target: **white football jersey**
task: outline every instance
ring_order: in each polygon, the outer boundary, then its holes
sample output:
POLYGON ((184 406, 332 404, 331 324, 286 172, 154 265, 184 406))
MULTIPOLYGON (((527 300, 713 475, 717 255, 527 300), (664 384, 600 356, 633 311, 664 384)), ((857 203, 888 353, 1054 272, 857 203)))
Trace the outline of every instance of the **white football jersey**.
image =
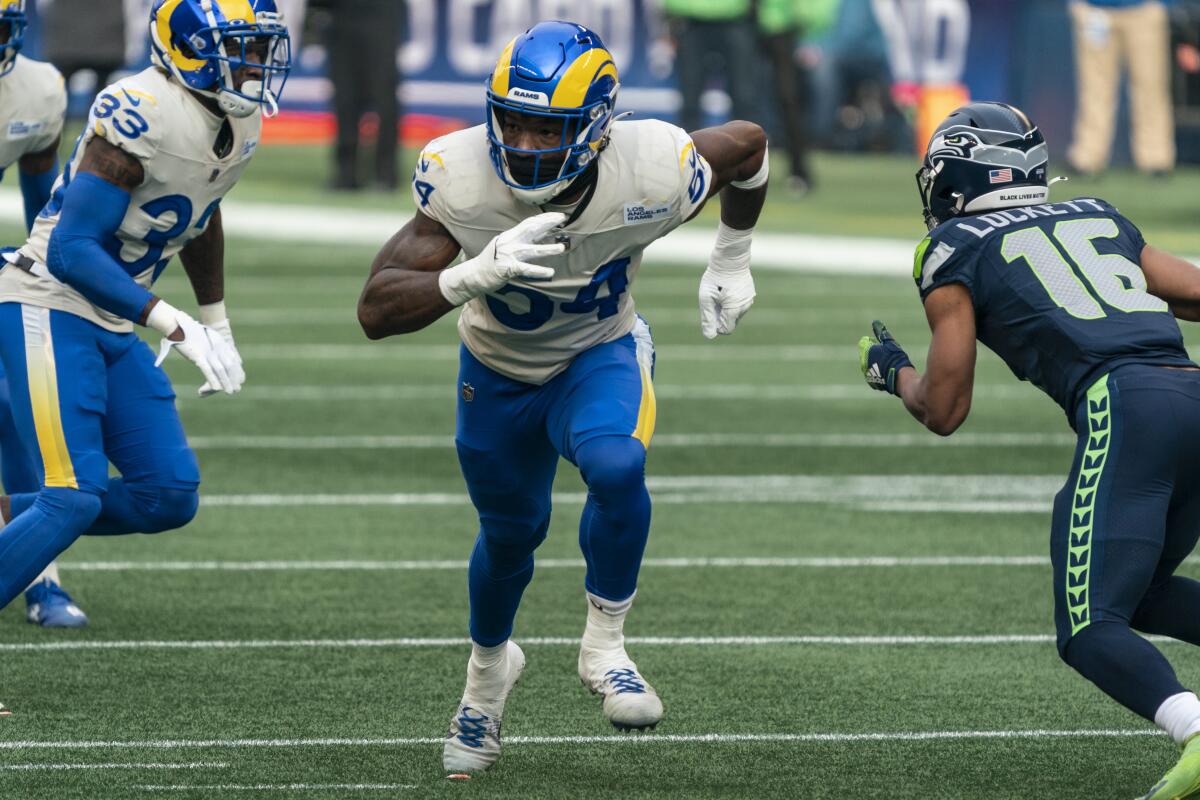
MULTIPOLYGON (((87 124, 62 175, 57 179, 52 197, 19 253, 44 266, 49 239, 59 218, 62 195, 82 159, 87 144, 97 136, 137 158, 145 172, 144 182, 133 190, 128 210, 115 236, 115 258, 128 274, 148 289, 164 267, 189 241, 202 234, 222 198, 235 184, 257 148, 261 127, 261 111, 243 119, 217 116, 206 109, 183 86, 158 69, 151 68, 120 81, 104 90, 93 104, 87 124), (214 153, 214 145, 225 119, 232 128, 232 144, 224 158, 214 153)), ((73 313, 112 331, 132 331, 131 322, 91 305, 79 292, 36 267, 32 273, 10 265, 0 272, 0 301, 14 301, 73 313)))
POLYGON ((43 151, 53 146, 62 132, 67 99, 63 78, 56 68, 50 64, 32 60, 18 54, 12 70, 0 80, 0 170, 5 170, 26 155, 43 151))
MULTIPOLYGON (((581 351, 629 334, 635 322, 634 302, 630 293, 645 247, 686 221, 703 202, 711 182, 711 171, 684 130, 660 120, 618 121, 612 127, 608 145, 599 156, 596 190, 579 217, 562 230, 570 240, 566 254, 536 261, 556 269, 555 278, 544 281, 518 279, 498 291, 465 303, 457 325, 463 341, 474 356, 495 371, 517 380, 541 385, 563 371, 581 351)), ((441 223, 463 249, 466 258, 475 257, 498 234, 545 210, 570 210, 549 206, 541 209, 518 200, 493 170, 485 126, 481 125, 436 139, 422 151, 413 179, 413 194, 420 211, 441 223)))

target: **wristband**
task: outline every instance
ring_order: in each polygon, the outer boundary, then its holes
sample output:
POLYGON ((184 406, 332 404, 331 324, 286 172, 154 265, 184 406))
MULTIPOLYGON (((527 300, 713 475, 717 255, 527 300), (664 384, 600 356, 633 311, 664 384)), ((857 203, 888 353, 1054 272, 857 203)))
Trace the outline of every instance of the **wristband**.
POLYGON ((160 298, 157 303, 153 306, 146 319, 146 327, 156 330, 165 337, 170 337, 179 327, 177 310, 160 298))
POLYGON ((764 144, 763 159, 759 169, 754 175, 747 179, 742 181, 730 181, 729 185, 740 190, 752 190, 757 189, 763 186, 767 183, 769 175, 769 152, 764 144))
POLYGON ((227 320, 228 319, 224 302, 223 300, 204 305, 200 305, 198 309, 198 318, 202 325, 211 327, 227 320))
POLYGON ((722 222, 718 226, 717 235, 711 255, 709 268, 720 274, 733 274, 749 270, 753 229, 735 229, 722 222))

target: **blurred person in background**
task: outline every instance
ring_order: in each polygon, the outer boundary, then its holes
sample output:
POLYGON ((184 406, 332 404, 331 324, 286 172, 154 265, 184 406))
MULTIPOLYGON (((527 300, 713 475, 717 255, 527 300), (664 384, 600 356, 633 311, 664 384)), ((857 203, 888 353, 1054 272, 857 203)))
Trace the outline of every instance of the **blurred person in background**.
POLYGON ((802 0, 757 0, 757 19, 760 37, 769 63, 776 103, 777 115, 784 131, 790 166, 787 187, 795 195, 807 194, 812 184, 812 176, 808 162, 809 136, 809 114, 811 107, 811 92, 807 70, 798 56, 798 45, 802 35, 804 9, 811 5, 831 6, 830 0, 822 0, 818 3, 802 0))
POLYGON ((751 0, 665 0, 664 10, 675 49, 675 67, 682 101, 679 124, 685 130, 695 130, 703 127, 701 100, 708 79, 713 76, 722 76, 732 103, 730 117, 734 119, 757 120, 760 116, 755 102, 759 88, 756 79, 760 63, 751 14, 751 0))
POLYGON ((90 106, 91 97, 109 83, 113 73, 126 65, 125 3, 121 0, 39 0, 38 9, 42 16, 43 56, 58 68, 71 92, 76 74, 89 71, 95 76, 85 108, 90 106))
POLYGON ((376 188, 389 192, 397 188, 397 132, 400 110, 397 94, 400 82, 397 60, 404 0, 358 0, 351 11, 335 0, 310 0, 310 8, 322 7, 328 11, 326 38, 337 128, 332 188, 342 190, 358 190, 365 185, 358 165, 361 139, 360 123, 364 114, 373 110, 378 116, 378 131, 374 162, 370 176, 376 188))
POLYGON ((1173 16, 1175 35, 1175 53, 1177 66, 1184 72, 1190 75, 1200 74, 1200 0, 1178 0, 1173 9, 1173 16))
POLYGON ((892 101, 889 88, 892 82, 886 42, 873 10, 871 0, 832 0, 824 9, 819 6, 825 0, 810 0, 804 59, 812 64, 813 96, 813 135, 819 147, 838 151, 885 150, 907 150, 910 137, 908 125, 892 101))
POLYGON ((1077 102, 1073 141, 1066 157, 1071 169, 1083 175, 1095 175, 1105 169, 1109 162, 1118 106, 1117 94, 1123 63, 1128 71, 1132 127, 1132 155, 1137 168, 1153 175, 1166 175, 1175 165, 1173 115, 1169 91, 1169 28, 1166 7, 1157 0, 1071 0, 1070 9, 1076 54, 1077 102))

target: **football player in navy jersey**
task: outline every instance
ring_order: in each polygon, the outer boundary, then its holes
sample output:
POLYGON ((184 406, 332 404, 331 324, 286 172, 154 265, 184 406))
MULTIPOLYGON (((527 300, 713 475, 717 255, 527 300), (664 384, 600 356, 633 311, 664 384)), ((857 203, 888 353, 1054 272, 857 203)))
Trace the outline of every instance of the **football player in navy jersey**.
POLYGON ((880 321, 860 343, 860 363, 869 386, 899 396, 910 413, 933 432, 950 436, 962 423, 970 410, 977 340, 999 355, 1019 379, 1031 381, 1061 405, 1078 437, 1072 469, 1054 504, 1051 538, 1057 646, 1062 659, 1115 700, 1164 729, 1184 748, 1180 762, 1144 795, 1155 800, 1200 796, 1200 699, 1180 683, 1164 655, 1137 631, 1200 644, 1200 582, 1173 574, 1200 538, 1200 370, 1187 354, 1176 318, 1200 321, 1200 269, 1147 244, 1135 225, 1102 199, 1085 197, 1048 203, 1047 146, 1041 133, 1020 110, 1001 103, 976 102, 954 111, 934 132, 917 180, 930 233, 917 247, 913 273, 933 334, 923 375, 880 321))

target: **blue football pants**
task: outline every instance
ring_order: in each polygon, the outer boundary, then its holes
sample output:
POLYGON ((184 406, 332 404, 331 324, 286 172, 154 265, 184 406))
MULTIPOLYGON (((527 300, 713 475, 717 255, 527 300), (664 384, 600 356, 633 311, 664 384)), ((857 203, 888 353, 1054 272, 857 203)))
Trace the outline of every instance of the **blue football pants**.
POLYGON ((586 590, 606 599, 623 600, 633 595, 650 525, 651 506, 644 476, 646 449, 654 430, 655 406, 651 377, 638 363, 632 335, 580 353, 565 371, 541 386, 516 381, 487 368, 464 347, 461 352, 456 442, 461 468, 481 524, 469 565, 470 629, 473 641, 491 647, 510 638, 519 601, 534 572, 534 551, 546 537, 551 517, 551 492, 560 455, 577 466, 589 490, 579 525, 579 541, 587 565, 586 590))
POLYGON ((81 534, 114 534, 162 531, 180 527, 192 519, 198 506, 199 468, 194 454, 187 445, 168 378, 154 363, 154 352, 133 333, 113 333, 72 314, 15 303, 0 303, 0 359, 7 375, 12 416, 24 448, 35 456, 40 490, 11 496, 13 519, 0 533, 0 608, 4 607, 81 534), (120 478, 109 478, 109 461, 122 473, 120 478))

